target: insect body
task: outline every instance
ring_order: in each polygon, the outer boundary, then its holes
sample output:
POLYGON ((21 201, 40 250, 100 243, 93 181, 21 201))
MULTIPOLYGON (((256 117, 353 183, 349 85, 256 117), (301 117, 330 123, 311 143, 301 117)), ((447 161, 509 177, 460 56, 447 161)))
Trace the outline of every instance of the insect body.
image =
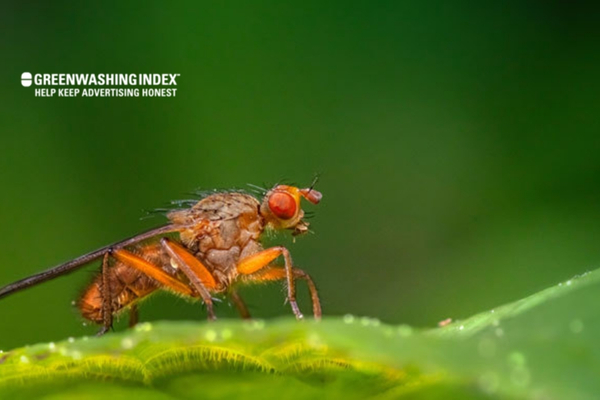
POLYGON ((295 296, 295 280, 306 280, 311 295, 314 318, 321 318, 321 309, 316 288, 309 275, 293 266, 289 250, 280 246, 263 249, 260 240, 265 230, 292 230, 294 235, 304 233, 309 229, 299 202, 302 197, 316 205, 323 195, 312 188, 302 189, 280 184, 267 192, 261 202, 249 194, 234 192, 215 193, 204 198, 189 208, 168 212, 170 224, 98 250, 0 289, 0 298, 71 271, 102 257, 102 272, 85 291, 78 304, 84 318, 103 325, 100 335, 110 329, 115 314, 125 309, 130 310, 130 326, 137 322, 137 302, 157 290, 165 289, 187 297, 200 298, 205 305, 209 319, 215 319, 212 295, 222 293, 230 297, 244 319, 251 316, 235 288, 236 284, 282 280, 286 281, 288 300, 296 317, 302 318, 295 296), (273 263, 279 257, 283 258, 283 266, 277 266, 273 263), (178 234, 178 240, 167 236, 173 233, 178 234))

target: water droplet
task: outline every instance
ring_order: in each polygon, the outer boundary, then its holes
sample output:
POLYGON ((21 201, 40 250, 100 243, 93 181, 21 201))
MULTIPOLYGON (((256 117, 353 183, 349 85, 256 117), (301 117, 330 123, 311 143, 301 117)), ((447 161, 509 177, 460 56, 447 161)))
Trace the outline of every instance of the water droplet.
POLYGON ((307 339, 307 343, 312 347, 317 348, 323 347, 323 343, 322 340, 319 335, 313 332, 313 333, 310 334, 307 339))
POLYGON ((507 361, 509 365, 512 369, 510 377, 513 384, 517 386, 524 387, 528 385, 530 381, 530 373, 526 366, 526 358, 524 354, 518 351, 512 351, 508 356, 507 361))
POLYGON ((496 351, 496 345, 494 341, 492 339, 488 338, 484 338, 479 341, 478 348, 479 355, 485 358, 490 358, 494 356, 496 351))
POLYGON ((525 357, 522 353, 517 351, 514 351, 510 353, 508 357, 508 364, 514 367, 520 366, 524 366, 526 362, 526 358, 525 357))
POLYGON ((558 284, 558 286, 562 286, 562 282, 558 284))
POLYGON ((243 328, 248 331, 250 331, 254 330, 254 321, 252 320, 248 320, 250 321, 243 321, 243 328))
POLYGON ((75 339, 73 337, 69 337, 68 340, 69 343, 74 343, 75 339))
POLYGON ((206 340, 210 342, 214 342, 215 341, 217 337, 217 333, 213 330, 207 330, 204 335, 206 340))
POLYGON ((577 333, 575 334, 582 332, 584 327, 583 322, 579 319, 575 319, 570 322, 569 327, 572 333, 577 333))
POLYGON ((122 339, 121 343, 121 347, 124 349, 129 349, 133 348, 135 343, 134 342, 131 338, 127 337, 126 337, 122 339))
POLYGON ((72 300, 74 301, 71 301, 71 305, 74 306, 76 305, 76 301, 72 300))
POLYGON ((136 325, 135 330, 138 332, 148 332, 152 330, 152 324, 148 322, 144 322, 146 323, 140 323, 136 325))
POLYGON ((464 325, 460 325, 459 328, 459 330, 464 330, 464 325))
POLYGON ((222 338, 225 340, 230 339, 233 335, 233 334, 232 330, 228 329, 224 329, 221 333, 222 338))
POLYGON ((407 337, 411 335, 413 331, 411 327, 407 325, 402 325, 398 327, 398 334, 403 337, 407 337))
POLYGON ((84 341, 86 341, 90 338, 87 336, 83 336, 82 339, 84 341))
POLYGON ((492 325, 496 327, 500 325, 500 321, 497 319, 496 319, 492 321, 492 325))
POLYGON ((30 362, 28 357, 24 355, 23 354, 20 358, 20 362, 23 363, 28 363, 30 362))
POLYGON ((350 314, 347 314, 343 316, 343 322, 347 324, 350 324, 354 322, 355 318, 354 316, 350 314))
POLYGON ((495 331, 496 336, 498 337, 502 337, 504 334, 504 330, 503 332, 502 328, 496 328, 495 331))
POLYGON ((360 320, 361 325, 366 326, 375 326, 375 327, 380 325, 380 321, 378 319, 374 318, 366 317, 362 317, 360 320))
POLYGON ((87 324, 88 323, 84 322, 83 321, 82 326, 86 327, 84 326, 87 326, 87 324))
POLYGON ((570 280, 566 282, 566 285, 570 286, 572 283, 572 281, 570 280))
POLYGON ((494 313, 495 313, 495 310, 493 309, 489 312, 494 313))
POLYGON ((55 343, 54 342, 50 342, 48 345, 49 350, 54 351, 56 347, 55 343))
POLYGON ((263 320, 254 320, 253 327, 258 330, 263 329, 265 326, 265 321, 263 320))
POLYGON ((75 351, 71 352, 71 357, 75 360, 80 360, 82 357, 82 353, 78 351, 75 351))

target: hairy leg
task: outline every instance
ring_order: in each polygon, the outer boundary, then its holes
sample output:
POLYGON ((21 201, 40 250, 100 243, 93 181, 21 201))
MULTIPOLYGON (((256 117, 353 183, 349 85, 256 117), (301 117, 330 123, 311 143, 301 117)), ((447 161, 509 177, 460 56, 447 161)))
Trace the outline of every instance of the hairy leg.
POLYGON ((216 320, 214 312, 212 298, 208 289, 216 289, 217 285, 216 281, 206 266, 185 248, 179 244, 163 237, 160 242, 164 249, 178 265, 181 270, 190 280, 193 286, 202 298, 206 307, 209 320, 216 320))
POLYGON ((264 250, 240 260, 240 261, 236 267, 238 272, 243 275, 247 275, 252 274, 270 265, 270 263, 278 257, 283 256, 285 263, 285 277, 287 285, 288 299, 293 312, 297 319, 302 319, 303 316, 299 309, 296 301, 294 276, 292 270, 292 261, 290 253, 285 247, 278 246, 264 250))
MULTIPOLYGON (((253 274, 245 276, 244 279, 249 282, 265 282, 287 279, 287 272, 285 268, 270 266, 253 274)), ((306 281, 310 293, 313 309, 313 314, 315 319, 320 319, 322 315, 322 311, 316 286, 310 276, 305 271, 293 267, 292 272, 295 278, 306 281)))

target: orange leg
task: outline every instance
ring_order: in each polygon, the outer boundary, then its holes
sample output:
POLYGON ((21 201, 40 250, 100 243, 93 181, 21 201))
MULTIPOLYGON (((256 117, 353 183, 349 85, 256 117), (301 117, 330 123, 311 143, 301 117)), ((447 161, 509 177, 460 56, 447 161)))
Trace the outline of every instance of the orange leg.
POLYGON ((110 254, 117 260, 128 266, 136 269, 151 277, 166 287, 176 292, 189 296, 194 297, 194 292, 189 286, 163 271, 161 267, 157 266, 138 256, 126 250, 120 249, 111 251, 110 254))
POLYGON ((212 297, 207 289, 216 289, 218 285, 211 273, 200 261, 185 248, 179 244, 163 237, 160 242, 164 249, 178 265, 182 272, 189 278, 191 283, 201 296, 206 306, 209 320, 215 320, 216 318, 214 314, 212 297))
MULTIPOLYGON (((309 289, 313 307, 313 314, 315 319, 320 319, 322 315, 321 307, 316 286, 310 275, 301 269, 293 268, 292 272, 293 272, 295 278, 305 280, 309 289)), ((246 280, 252 282, 265 282, 285 279, 287 276, 286 269, 279 267, 268 267, 253 274, 245 277, 246 280)))
POLYGON ((288 300, 289 300, 291 308, 297 319, 302 319, 303 316, 298 307, 295 296, 295 291, 294 276, 292 270, 292 261, 290 253, 285 247, 277 246, 259 252, 245 258, 239 262, 236 268, 239 273, 245 275, 251 274, 267 266, 279 256, 283 256, 285 263, 285 276, 287 283, 288 300))
MULTIPOLYGON (((115 250, 110 249, 104 254, 102 266, 102 281, 101 290, 103 314, 103 326, 97 335, 100 336, 107 332, 112 326, 113 319, 112 298, 110 291, 111 286, 109 280, 111 275, 108 273, 109 263, 109 257, 112 256, 118 261, 130 267, 138 270, 151 277, 163 285, 179 293, 190 296, 194 295, 193 290, 188 286, 165 272, 161 268, 134 254, 126 250, 120 249, 115 250)), ((137 307, 132 305, 130 311, 130 326, 137 324, 137 307)))

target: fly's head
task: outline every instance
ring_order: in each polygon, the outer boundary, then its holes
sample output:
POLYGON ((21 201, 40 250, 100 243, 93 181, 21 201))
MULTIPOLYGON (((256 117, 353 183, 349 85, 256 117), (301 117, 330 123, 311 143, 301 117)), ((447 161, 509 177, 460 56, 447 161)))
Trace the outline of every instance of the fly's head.
POLYGON ((286 185, 278 185, 267 192, 263 200, 260 208, 260 212, 268 227, 278 230, 288 229, 293 231, 294 236, 302 234, 307 232, 309 223, 303 220, 304 212, 301 208, 301 197, 314 204, 318 204, 322 198, 322 194, 311 187, 303 189, 286 185))

